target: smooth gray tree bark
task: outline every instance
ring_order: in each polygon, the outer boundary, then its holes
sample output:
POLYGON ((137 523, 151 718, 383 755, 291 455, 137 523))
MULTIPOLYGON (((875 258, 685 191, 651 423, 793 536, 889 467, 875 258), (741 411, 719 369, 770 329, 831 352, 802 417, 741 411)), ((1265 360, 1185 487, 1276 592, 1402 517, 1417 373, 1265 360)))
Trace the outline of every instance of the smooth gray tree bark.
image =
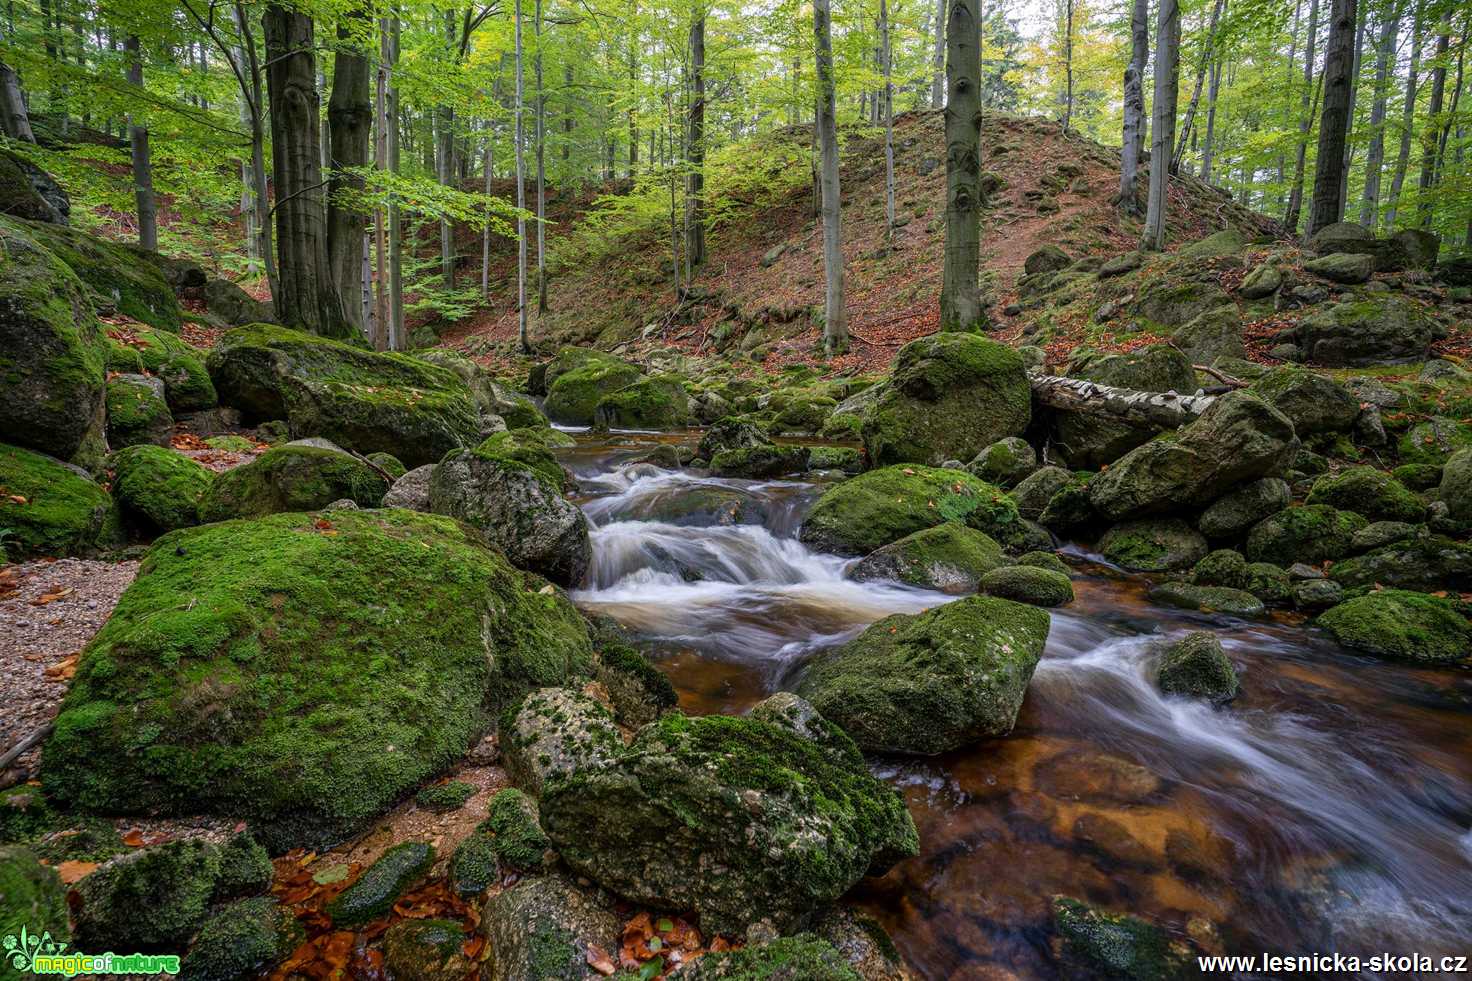
POLYGON ((940 302, 940 326, 942 330, 974 331, 985 324, 985 313, 979 286, 981 186, 981 155, 980 23, 974 0, 951 0, 946 23, 947 54, 946 65, 947 96, 945 111, 946 166, 947 188, 942 292, 940 302))
POLYGON ((1123 87, 1124 102, 1119 207, 1127 215, 1140 216, 1142 212, 1138 191, 1139 166, 1143 156, 1146 126, 1143 81, 1149 47, 1148 0, 1133 0, 1131 7, 1131 57, 1124 74, 1123 87))
POLYGON ((362 168, 368 166, 372 116, 370 97, 370 68, 368 59, 356 46, 348 19, 366 21, 366 12, 360 9, 345 15, 337 33, 339 47, 335 55, 332 88, 328 106, 330 171, 327 178, 327 229, 329 262, 333 281, 347 318, 358 331, 364 330, 361 299, 364 287, 362 245, 366 227, 366 216, 359 205, 349 200, 362 192, 366 182, 361 173, 350 173, 351 168, 362 168))
POLYGON ((1408 166, 1413 135, 1415 107, 1418 95, 1418 75, 1422 50, 1421 31, 1423 22, 1424 0, 1417 0, 1411 29, 1412 49, 1406 85, 1399 144, 1396 164, 1392 177, 1388 206, 1384 228, 1392 231, 1396 225, 1399 203, 1408 166))
POLYGON ((1141 239, 1141 249, 1149 251, 1163 251, 1166 241, 1170 161, 1173 147, 1177 105, 1180 19, 1178 0, 1159 0, 1154 74, 1152 142, 1146 217, 1141 239))
MULTIPOLYGON (((149 132, 146 126, 135 125, 130 113, 129 122, 130 156, 136 206, 139 242, 144 249, 157 252, 158 247, 157 218, 157 206, 152 177, 149 132)), ((130 34, 124 41, 124 50, 127 57, 127 82, 141 90, 143 84, 142 54, 139 38, 130 34)))
POLYGON ((1311 100, 1314 83, 1314 64, 1318 28, 1319 0, 1312 0, 1305 49, 1304 75, 1299 126, 1299 133, 1293 182, 1283 223, 1286 231, 1291 235, 1296 233, 1301 218, 1307 146, 1315 114, 1311 100))
POLYGON ((849 341, 844 292, 844 270, 841 237, 841 222, 838 149, 836 131, 835 89, 831 43, 830 0, 813 0, 817 91, 818 95, 816 111, 821 161, 820 167, 824 261, 826 286, 825 295, 824 346, 829 356, 846 350, 849 341))
POLYGON ((1359 223, 1374 232, 1378 224, 1382 173, 1384 168, 1385 130, 1390 75, 1400 23, 1400 8, 1398 3, 1393 14, 1384 19, 1376 45, 1376 65, 1373 97, 1369 121, 1370 141, 1367 151, 1365 179, 1362 193, 1359 223))

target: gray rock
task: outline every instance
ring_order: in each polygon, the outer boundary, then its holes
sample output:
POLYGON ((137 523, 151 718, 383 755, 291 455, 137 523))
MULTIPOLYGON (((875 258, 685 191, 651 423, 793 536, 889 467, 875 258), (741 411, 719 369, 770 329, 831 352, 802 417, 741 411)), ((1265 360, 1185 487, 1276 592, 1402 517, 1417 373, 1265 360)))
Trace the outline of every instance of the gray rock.
POLYGON ((1218 639, 1211 632, 1202 631, 1189 634, 1168 648, 1162 656, 1157 671, 1157 685, 1166 693, 1196 696, 1216 702, 1224 702, 1234 698, 1239 690, 1238 677, 1232 664, 1225 654, 1218 639))
POLYGON ((1279 477, 1264 477, 1230 491, 1210 504, 1202 513, 1197 522, 1198 529, 1210 539, 1222 540, 1235 538, 1247 532, 1255 523, 1290 505, 1291 495, 1288 483, 1279 477))
POLYGON ((594 698, 569 688, 543 688, 528 694, 516 712, 509 727, 500 734, 500 742, 505 765, 514 782, 532 796, 540 796, 548 780, 569 775, 580 767, 596 765, 612 759, 624 748, 613 714, 594 698))
POLYGON ((1133 571, 1162 572, 1189 568, 1206 556, 1209 550, 1206 538, 1181 519, 1144 518, 1116 524, 1101 537, 1097 546, 1100 553, 1112 563, 1133 571))
POLYGON ((1025 518, 1036 519, 1040 517, 1053 495, 1071 482, 1071 476, 1068 471, 1056 466, 1043 466, 1019 482, 1009 494, 1017 504, 1019 513, 1025 518))
POLYGON ((427 464, 409 471, 395 481, 384 496, 381 506, 387 508, 402 508, 426 512, 430 512, 430 483, 436 464, 427 464))
POLYGON ((492 897, 485 905, 480 926, 490 954, 482 975, 488 981, 569 981, 602 977, 588 964, 591 947, 617 956, 621 923, 612 910, 614 900, 600 889, 583 887, 562 873, 525 879, 492 897))

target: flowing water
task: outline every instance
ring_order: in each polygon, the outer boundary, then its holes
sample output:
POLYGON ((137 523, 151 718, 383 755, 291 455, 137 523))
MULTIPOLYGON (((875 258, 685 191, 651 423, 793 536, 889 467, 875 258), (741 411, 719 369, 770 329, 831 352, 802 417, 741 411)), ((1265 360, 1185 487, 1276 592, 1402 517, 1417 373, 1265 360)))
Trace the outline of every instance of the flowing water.
MULTIPOLYGON (((858 888, 854 898, 882 921, 918 974, 926 978, 1049 978, 1067 976, 1051 947, 1050 898, 1059 893, 1153 918, 1209 952, 1467 954, 1472 951, 1472 681, 1466 670, 1419 670, 1347 654, 1319 632, 1292 620, 1232 621, 1152 606, 1142 581, 1119 573, 1081 550, 1071 548, 1078 599, 1053 615, 1050 636, 1013 734, 937 758, 874 760, 874 771, 904 792, 921 836, 921 855, 858 888), (1215 630, 1243 672, 1243 694, 1226 709, 1159 694, 1149 677, 1162 640, 1205 625, 1215 630)), ((846 559, 811 552, 794 537, 821 483, 723 480, 629 462, 668 436, 583 436, 563 461, 577 476, 593 530, 593 566, 575 600, 630 627, 677 686, 686 712, 737 712, 795 681, 815 651, 846 640, 883 615, 916 612, 952 599, 936 592, 845 579, 846 559)))

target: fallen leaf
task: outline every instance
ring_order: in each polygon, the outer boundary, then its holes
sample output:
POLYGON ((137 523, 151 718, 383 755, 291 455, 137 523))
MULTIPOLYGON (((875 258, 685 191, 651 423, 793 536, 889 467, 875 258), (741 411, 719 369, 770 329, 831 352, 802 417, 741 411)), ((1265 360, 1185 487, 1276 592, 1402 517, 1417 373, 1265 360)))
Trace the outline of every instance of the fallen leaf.
POLYGON ((142 847, 145 844, 143 835, 140 829, 135 828, 128 831, 122 838, 123 843, 128 846, 134 848, 142 847))
POLYGON ((74 860, 68 860, 59 863, 55 868, 63 884, 72 885, 86 876, 99 867, 99 863, 74 860))
POLYGON ((74 592, 74 587, 53 587, 30 602, 30 605, 37 606, 43 606, 65 598, 74 592))
POLYGON ((609 954, 597 945, 589 943, 585 957, 587 964, 595 971, 602 975, 607 976, 614 974, 617 969, 609 954))

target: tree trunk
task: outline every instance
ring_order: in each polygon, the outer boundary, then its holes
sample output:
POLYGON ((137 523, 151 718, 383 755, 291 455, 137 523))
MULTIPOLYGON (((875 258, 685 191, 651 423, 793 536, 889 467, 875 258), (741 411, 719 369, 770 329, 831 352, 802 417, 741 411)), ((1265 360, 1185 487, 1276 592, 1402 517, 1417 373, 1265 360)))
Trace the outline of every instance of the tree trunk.
POLYGON ((1318 25, 1319 0, 1312 0, 1305 49, 1304 75, 1294 176, 1287 209, 1282 224, 1289 235, 1296 234, 1301 214, 1307 145, 1313 122, 1314 114, 1311 102, 1314 76, 1313 72, 1318 25))
MULTIPOLYGON (((157 208, 152 179, 148 128, 133 124, 130 113, 129 122, 130 154, 137 215, 139 243, 142 248, 156 252, 158 248, 157 225, 157 208)), ((127 79, 129 84, 141 90, 143 85, 143 69, 139 38, 135 35, 129 35, 124 42, 124 50, 128 58, 127 79)))
POLYGON ((1177 104, 1180 18, 1177 0, 1159 0, 1154 78, 1151 160, 1146 218, 1141 240, 1141 249, 1149 251, 1164 251, 1166 238, 1170 157, 1173 146, 1177 104))
POLYGON ((1384 161, 1385 129, 1390 72, 1400 20, 1399 5, 1394 14, 1383 21, 1376 47, 1376 64, 1374 94, 1369 122, 1370 132, 1370 143, 1367 150, 1365 179, 1362 195, 1359 223, 1373 232, 1378 226, 1380 189, 1384 161))
POLYGON ((1412 140, 1415 108, 1418 92, 1418 73, 1422 48, 1421 39, 1423 4, 1425 0, 1417 0, 1411 32, 1412 42, 1412 52, 1406 86, 1400 138, 1396 165, 1392 178, 1388 208, 1384 226, 1389 231, 1395 228, 1400 198, 1408 166, 1412 140))
POLYGON ((515 124, 514 147, 515 153, 518 250, 518 343, 523 354, 531 354, 528 327, 527 294, 528 249, 526 235, 525 203, 524 104, 524 62, 522 22, 522 0, 514 0, 515 124))
POLYGON ((841 214, 834 78, 831 42, 830 0, 813 0, 814 19, 817 102, 816 111, 821 160, 821 183, 823 242, 826 289, 824 332, 824 351, 831 356, 846 349, 849 341, 844 293, 844 271, 841 238, 841 214))
POLYGON ((895 220, 895 185, 894 162, 892 57, 887 0, 880 0, 879 13, 879 29, 881 37, 881 64, 883 80, 882 103, 883 122, 885 127, 885 141, 886 239, 892 238, 895 220))
POLYGON ((1340 183, 1339 196, 1341 203, 1340 210, 1342 219, 1348 207, 1348 177, 1353 160, 1354 144, 1351 138, 1354 128, 1362 67, 1363 42, 1369 15, 1364 5, 1357 3, 1356 23, 1345 134, 1343 162, 1340 172, 1340 183))
MULTIPOLYGON (((438 128, 435 149, 436 176, 440 184, 450 188, 455 183, 454 154, 454 107, 449 105, 441 105, 436 112, 438 128)), ((453 238, 453 224, 447 219, 441 219, 440 224, 440 240, 441 272, 444 288, 451 291, 455 290, 455 258, 453 238)), ((456 18, 454 9, 444 10, 446 43, 452 59, 455 55, 457 35, 456 18)))
MULTIPOLYGON (((35 139, 29 121, 24 94, 18 74, 4 61, 0 59, 0 133, 11 139, 34 143, 35 139)), ((0 45, 6 44, 4 31, 0 29, 0 45)))
POLYGON ((1202 150, 1202 169, 1201 178, 1203 182, 1210 183, 1214 159, 1214 145, 1217 104, 1222 72, 1222 60, 1218 57, 1212 68, 1208 89, 1207 121, 1202 150))
POLYGON ((1438 148, 1441 130, 1447 125, 1441 117, 1445 94, 1446 72, 1446 58, 1449 46, 1449 34, 1441 33, 1437 38, 1434 58, 1436 62, 1431 74, 1431 94, 1427 109, 1428 124, 1434 129, 1423 137, 1423 150, 1421 170, 1418 185, 1417 209, 1420 228, 1429 230, 1433 219, 1433 210, 1430 192, 1437 184, 1438 148))
POLYGON ((1106 416, 1123 422, 1166 430, 1175 429, 1196 419, 1215 401, 1215 396, 1146 392, 1103 385, 1081 379, 1032 374, 1029 378, 1034 400, 1040 404, 1059 411, 1106 416))
MULTIPOLYGON (((382 175, 388 171, 388 152, 387 139, 390 122, 387 111, 387 95, 391 56, 389 45, 387 20, 378 20, 379 39, 379 58, 375 73, 374 98, 374 168, 382 175)), ((379 206, 374 213, 374 251, 376 259, 376 289, 373 328, 370 341, 376 350, 388 350, 391 321, 387 277, 387 237, 385 208, 379 206)))
POLYGON ((535 0, 534 15, 535 48, 534 55, 534 76, 537 94, 535 121, 537 249, 536 260, 538 283, 538 315, 545 314, 548 309, 545 254, 545 98, 543 80, 542 49, 542 0, 535 0))
POLYGON ((692 87, 689 120, 689 134, 686 215, 687 222, 686 243, 687 282, 693 282, 694 272, 704 261, 706 252, 704 222, 705 94, 705 38, 706 18, 704 9, 697 9, 690 29, 691 81, 692 87))
POLYGON ((1066 86, 1065 97, 1065 108, 1062 126, 1063 132, 1066 136, 1070 130, 1074 96, 1073 51, 1074 0, 1065 0, 1065 21, 1064 54, 1066 86))
MULTIPOLYGON (((570 158, 575 122, 573 100, 574 74, 573 65, 569 62, 564 65, 563 76, 564 89, 567 94, 564 101, 563 134, 561 150, 561 158, 564 163, 563 174, 564 181, 570 177, 570 171, 566 165, 570 158)), ((634 167, 637 162, 638 152, 637 143, 631 148, 630 165, 630 177, 634 172, 634 167)))
POLYGON ((1207 37, 1204 42, 1191 98, 1188 104, 1180 129, 1180 133, 1171 162, 1171 174, 1178 173, 1183 161, 1188 142, 1194 136, 1194 122, 1207 75, 1212 65, 1217 27, 1223 7, 1224 0, 1215 0, 1210 19, 1207 37))
POLYGON ((273 165, 277 193, 275 209, 280 255, 280 292, 275 298, 277 318, 284 324, 330 337, 349 337, 353 334, 333 285, 328 261, 320 163, 319 128, 320 100, 316 88, 312 17, 274 3, 267 6, 263 16, 272 137, 273 165))
POLYGON ((1133 0, 1131 11, 1131 57, 1124 74, 1123 87, 1124 102, 1119 207, 1124 214, 1139 217, 1141 210, 1137 186, 1139 167, 1143 154, 1145 127, 1143 80, 1148 52, 1149 33, 1148 14, 1149 0, 1133 0))
POLYGON ((983 203, 980 184, 980 142, 981 120, 980 85, 980 24, 971 0, 951 0, 946 23, 947 56, 946 61, 947 97, 945 111, 946 166, 947 187, 942 291, 940 301, 940 329, 968 331, 984 326, 985 316, 979 288, 980 234, 979 215, 983 203))
MULTIPOLYGON (((396 198, 390 197, 389 206, 390 350, 397 350, 405 347, 402 250, 403 242, 402 212, 396 198)), ((388 18, 388 31, 386 59, 389 65, 389 86, 387 94, 386 117, 389 122, 387 141, 389 168, 395 175, 400 174, 401 162, 400 135, 401 131, 399 90, 393 73, 396 69, 401 45, 400 22, 397 17, 388 18)))
MULTIPOLYGON (((638 35, 637 28, 630 32, 627 54, 630 91, 626 119, 629 141, 628 164, 628 173, 631 178, 636 175, 639 156, 638 93, 638 35)), ((631 22, 636 24, 639 11, 637 2, 632 2, 631 7, 631 22)), ((571 114, 569 111, 568 120, 569 133, 571 129, 571 114)), ((571 69, 569 65, 567 79, 571 83, 571 69)))
POLYGON ((333 281, 346 316, 357 330, 362 331, 361 298, 364 287, 362 249, 367 221, 360 204, 349 199, 361 194, 365 186, 364 178, 347 170, 368 166, 372 120, 368 59, 356 46, 348 23, 365 21, 366 13, 360 9, 346 14, 337 31, 339 46, 335 56, 332 88, 328 109, 331 171, 327 178, 327 228, 329 261, 333 281))
POLYGON ((944 108, 946 89, 945 69, 947 0, 937 0, 933 44, 932 64, 931 105, 934 109, 944 108))
POLYGON ((247 117, 251 136, 251 155, 250 166, 253 219, 251 223, 257 236, 257 252, 263 261, 271 294, 274 298, 280 290, 278 268, 274 253, 268 179, 265 163, 266 98, 262 89, 262 72, 249 17, 242 3, 234 4, 235 23, 241 39, 236 59, 244 113, 247 117))
POLYGON ((1357 0, 1333 0, 1330 17, 1330 31, 1326 47, 1323 102, 1318 143, 1315 178, 1309 219, 1304 238, 1342 219, 1344 209, 1342 171, 1345 164, 1345 142, 1347 138, 1353 68, 1357 0))

